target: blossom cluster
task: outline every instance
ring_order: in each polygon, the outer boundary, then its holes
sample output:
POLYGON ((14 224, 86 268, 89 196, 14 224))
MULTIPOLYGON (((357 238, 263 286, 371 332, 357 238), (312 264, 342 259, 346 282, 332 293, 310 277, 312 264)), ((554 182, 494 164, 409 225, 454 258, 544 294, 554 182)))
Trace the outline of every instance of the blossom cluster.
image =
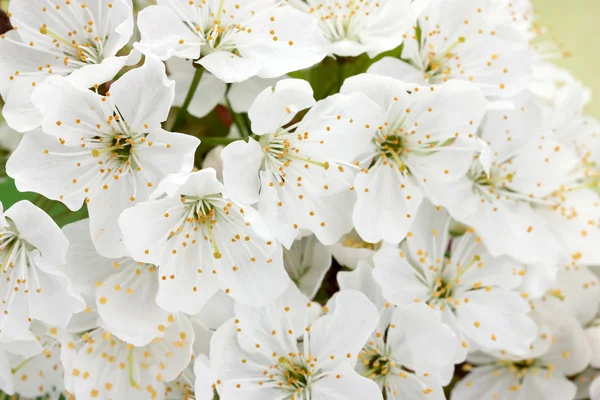
POLYGON ((37 197, 0 208, 0 391, 26 399, 367 400, 547 400, 600 399, 600 285, 600 122, 584 114, 591 93, 580 82, 548 60, 564 53, 537 23, 529 0, 191 0, 11 0, 0 42, 0 93, 3 103, 0 130, 0 175, 11 177, 20 192, 35 192, 37 197))

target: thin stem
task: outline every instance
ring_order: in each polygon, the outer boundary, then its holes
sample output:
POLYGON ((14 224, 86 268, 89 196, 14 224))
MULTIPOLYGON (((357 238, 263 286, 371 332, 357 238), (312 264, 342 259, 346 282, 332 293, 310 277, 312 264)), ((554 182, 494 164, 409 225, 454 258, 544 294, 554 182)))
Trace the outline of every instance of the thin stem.
POLYGON ((182 126, 184 120, 187 113, 187 110, 193 98, 201 80, 205 68, 201 67, 196 70, 192 82, 183 104, 179 110, 177 114, 174 122, 171 127, 170 131, 175 132, 182 126))

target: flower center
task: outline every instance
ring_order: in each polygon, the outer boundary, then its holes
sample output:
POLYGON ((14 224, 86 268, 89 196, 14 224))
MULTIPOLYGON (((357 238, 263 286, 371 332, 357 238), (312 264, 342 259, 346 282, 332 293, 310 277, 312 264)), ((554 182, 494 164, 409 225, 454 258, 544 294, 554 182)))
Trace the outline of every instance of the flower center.
POLYGON ((375 2, 368 2, 353 0, 346 1, 346 3, 330 1, 309 1, 309 4, 314 5, 309 11, 310 14, 318 14, 322 32, 333 42, 340 41, 347 39, 360 42, 360 33, 364 30, 364 26, 368 21, 368 16, 379 7, 379 3, 375 2))
POLYGON ((279 371, 275 378, 277 382, 277 386, 290 393, 289 400, 295 400, 297 395, 303 398, 302 395, 312 382, 319 378, 319 371, 314 371, 315 365, 313 360, 303 358, 299 355, 290 354, 289 357, 279 357, 277 363, 274 367, 279 371))
POLYGON ((103 46, 108 40, 108 36, 100 37, 95 34, 93 27, 94 23, 91 19, 83 29, 84 35, 78 34, 77 30, 69 31, 66 37, 49 29, 45 23, 40 29, 40 33, 51 38, 54 45, 58 49, 63 53, 65 57, 63 61, 66 66, 71 62, 87 64, 100 64, 104 58, 103 53, 103 46))
MULTIPOLYGON (((125 162, 129 160, 130 156, 134 151, 135 141, 129 137, 118 134, 112 137, 112 139, 107 147, 100 149, 92 149, 92 155, 97 158, 104 153, 110 153, 110 158, 119 160, 125 162)), ((104 142, 101 137, 97 136, 92 139, 97 141, 104 142)))
MULTIPOLYGON (((281 128, 280 131, 272 135, 264 135, 259 142, 268 156, 264 158, 262 168, 267 171, 278 177, 280 186, 284 186, 287 179, 292 179, 292 177, 287 175, 285 170, 295 161, 302 164, 305 169, 309 169, 312 165, 327 170, 331 167, 328 161, 315 160, 308 156, 300 154, 300 148, 293 145, 294 141, 309 140, 309 135, 307 131, 304 135, 298 134, 296 139, 291 137, 296 133, 281 128)), ((297 176, 299 186, 303 177, 297 176)), ((293 172, 295 178, 297 173, 293 172)))
MULTIPOLYGON (((209 241, 212 245, 213 249, 213 257, 219 260, 222 256, 213 233, 214 226, 219 218, 231 222, 232 220, 229 216, 229 211, 232 204, 225 201, 220 194, 214 194, 203 197, 181 195, 180 199, 183 205, 188 211, 184 213, 184 217, 177 225, 178 227, 170 233, 170 238, 187 230, 191 232, 186 233, 186 238, 191 238, 191 235, 198 236, 198 232, 203 233, 204 239, 209 241)), ((192 244, 196 244, 196 240, 192 240, 192 244)), ((185 247, 187 247, 187 242, 183 242, 185 247)))
POLYGON ((450 61, 454 59, 458 61, 459 57, 454 51, 455 48, 461 44, 466 42, 466 38, 461 36, 451 45, 446 49, 444 53, 440 54, 432 50, 426 52, 426 61, 425 77, 431 84, 445 82, 452 73, 452 68, 448 65, 450 61))

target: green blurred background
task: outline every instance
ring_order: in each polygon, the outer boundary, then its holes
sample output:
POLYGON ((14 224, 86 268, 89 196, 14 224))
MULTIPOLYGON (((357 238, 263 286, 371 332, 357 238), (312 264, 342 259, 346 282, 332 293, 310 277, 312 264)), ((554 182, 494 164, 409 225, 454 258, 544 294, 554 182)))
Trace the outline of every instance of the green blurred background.
MULTIPOLYGON (((592 102, 588 109, 588 113, 600 118, 600 46, 597 41, 600 36, 600 0, 532 0, 535 5, 539 24, 546 27, 550 30, 545 36, 549 39, 553 38, 562 44, 562 50, 571 54, 570 57, 556 60, 556 63, 568 69, 580 80, 586 85, 592 88, 593 94, 592 102)), ((35 199, 35 194, 20 194, 15 188, 13 182, 8 181, 0 184, 0 200, 3 204, 5 209, 22 198, 35 199)), ((6 9, 8 0, 0 0, 0 8, 6 9)))

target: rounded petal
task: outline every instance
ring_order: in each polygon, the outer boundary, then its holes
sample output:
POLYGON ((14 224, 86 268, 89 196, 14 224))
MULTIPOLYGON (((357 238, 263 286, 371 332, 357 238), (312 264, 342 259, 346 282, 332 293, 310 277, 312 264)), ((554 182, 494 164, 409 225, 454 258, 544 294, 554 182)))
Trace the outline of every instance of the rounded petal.
POLYGON ((275 133, 277 129, 288 124, 295 116, 298 112, 314 105, 315 101, 313 95, 313 90, 308 82, 300 79, 284 79, 276 83, 275 86, 269 87, 262 91, 256 98, 249 110, 248 114, 252 123, 252 131, 257 134, 275 133))

